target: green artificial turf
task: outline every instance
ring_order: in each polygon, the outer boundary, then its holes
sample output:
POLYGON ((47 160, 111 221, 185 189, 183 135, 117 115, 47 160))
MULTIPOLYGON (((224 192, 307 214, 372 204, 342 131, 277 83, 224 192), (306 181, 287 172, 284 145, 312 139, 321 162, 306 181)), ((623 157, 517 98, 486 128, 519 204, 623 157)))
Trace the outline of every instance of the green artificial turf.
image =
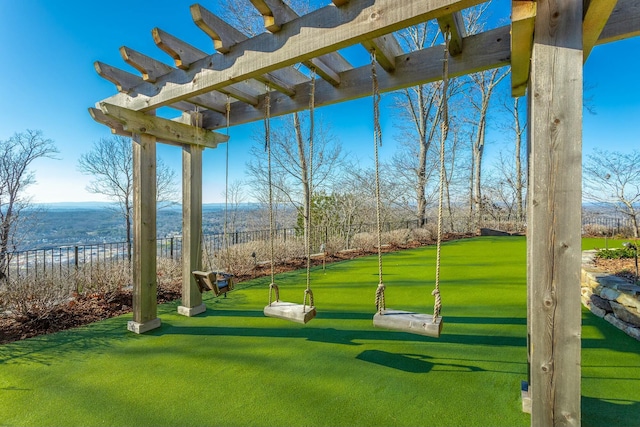
MULTIPOLYGON (((486 237, 450 242, 443 246, 441 279, 444 325, 442 336, 438 339, 372 328, 374 297, 377 282, 377 257, 368 257, 329 265, 313 270, 312 281, 318 316, 305 326, 263 316, 262 310, 268 299, 267 278, 241 284, 225 299, 206 296, 207 312, 190 319, 176 314, 177 303, 159 306, 162 327, 141 336, 126 331, 127 315, 81 328, 0 346, 0 426, 456 426, 528 426, 531 417, 521 412, 520 381, 526 379, 526 251, 524 237, 486 237)), ((640 344, 585 310, 583 314, 583 425, 640 425, 640 344)), ((435 247, 427 247, 384 255, 387 308, 432 312, 435 247)), ((301 302, 305 285, 304 271, 277 276, 282 300, 301 302)))

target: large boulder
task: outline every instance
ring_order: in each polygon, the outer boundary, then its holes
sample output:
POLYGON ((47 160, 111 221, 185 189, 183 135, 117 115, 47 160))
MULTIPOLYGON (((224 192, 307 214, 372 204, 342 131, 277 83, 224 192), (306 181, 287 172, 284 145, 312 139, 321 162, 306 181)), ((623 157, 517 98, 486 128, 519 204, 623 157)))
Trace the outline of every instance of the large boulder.
POLYGON ((591 294, 590 301, 592 305, 601 309, 609 313, 613 311, 612 306, 610 301, 599 296, 595 294, 591 294))
POLYGON ((636 312, 635 314, 631 308, 625 306, 614 301, 610 301, 611 309, 612 307, 613 312, 617 318, 623 321, 636 327, 640 327, 640 315, 636 312))

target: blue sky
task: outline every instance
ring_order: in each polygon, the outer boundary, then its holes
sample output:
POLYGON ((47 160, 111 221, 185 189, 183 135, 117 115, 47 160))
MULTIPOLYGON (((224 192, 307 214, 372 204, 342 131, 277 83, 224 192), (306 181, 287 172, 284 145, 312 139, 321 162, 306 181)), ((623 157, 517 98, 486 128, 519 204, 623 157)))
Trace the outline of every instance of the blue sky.
MULTIPOLYGON (((213 52, 211 41, 192 21, 188 8, 195 0, 156 0, 151 3, 119 0, 100 2, 81 0, 0 0, 0 43, 4 65, 0 69, 0 140, 27 129, 38 129, 55 142, 60 151, 58 160, 43 159, 33 163, 37 182, 29 191, 35 202, 103 201, 101 196, 88 193, 85 188, 90 178, 77 172, 77 160, 98 139, 111 135, 109 129, 93 121, 86 110, 95 103, 116 93, 114 85, 98 76, 92 63, 97 60, 136 73, 121 59, 118 48, 125 45, 169 64, 172 60, 153 43, 151 29, 158 27, 192 44, 206 52, 213 52)), ((629 150, 637 147, 640 136, 640 37, 595 48, 585 67, 585 78, 596 115, 584 114, 584 151, 587 155, 596 146, 612 150, 629 150)), ((318 114, 331 124, 353 160, 369 162, 372 140, 371 99, 363 99, 346 104, 318 109, 318 114)), ((204 203, 224 201, 224 149, 204 151, 204 203)), ((242 179, 247 150, 253 142, 251 136, 254 124, 231 128, 230 159, 230 180, 242 179)), ((179 173, 182 155, 178 148, 158 144, 158 155, 179 173)), ((386 135, 382 155, 390 155, 394 148, 391 123, 387 121, 383 129, 386 135)), ((500 150, 502 145, 500 131, 489 133, 488 156, 500 150)), ((496 15, 508 16, 510 1, 495 0, 496 15)), ((201 5, 215 12, 222 0, 202 0, 201 5)))

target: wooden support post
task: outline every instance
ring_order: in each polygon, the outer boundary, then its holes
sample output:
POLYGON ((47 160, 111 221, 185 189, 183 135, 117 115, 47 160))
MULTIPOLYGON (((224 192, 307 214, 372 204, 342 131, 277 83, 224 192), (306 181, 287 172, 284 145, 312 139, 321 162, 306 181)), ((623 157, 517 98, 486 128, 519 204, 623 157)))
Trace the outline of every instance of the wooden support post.
POLYGON ((581 241, 582 112, 583 91, 582 12, 584 0, 567 0, 560 2, 549 0, 538 0, 529 91, 529 154, 528 227, 529 287, 531 346, 531 385, 532 411, 531 422, 533 426, 579 426, 581 422, 581 314, 580 291, 581 241))
POLYGON ((206 311, 206 307, 202 300, 202 295, 191 272, 202 270, 201 249, 202 207, 202 163, 203 149, 194 145, 183 146, 182 156, 183 160, 182 190, 183 194, 183 231, 182 264, 182 305, 178 307, 178 313, 188 316, 193 316, 206 311))
POLYGON ((157 280, 156 257, 156 139, 152 135, 144 134, 133 134, 133 180, 134 230, 133 277, 134 282, 133 305, 133 321, 128 322, 128 330, 139 334, 160 327, 161 322, 157 315, 157 280))

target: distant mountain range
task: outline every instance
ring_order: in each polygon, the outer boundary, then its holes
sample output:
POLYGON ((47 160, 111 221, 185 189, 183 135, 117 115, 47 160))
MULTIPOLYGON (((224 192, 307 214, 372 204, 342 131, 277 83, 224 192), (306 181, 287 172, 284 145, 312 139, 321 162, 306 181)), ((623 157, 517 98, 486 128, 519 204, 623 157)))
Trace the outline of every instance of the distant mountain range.
MULTIPOLYGON (((117 204, 113 202, 55 202, 53 203, 34 203, 34 208, 41 208, 47 210, 92 210, 117 208, 117 204)), ((223 210, 225 207, 225 203, 205 203, 203 206, 203 211, 212 211, 223 210)), ((259 203, 244 203, 240 205, 240 209, 250 209, 258 207, 259 203)), ((182 206, 179 204, 163 208, 162 210, 181 210, 182 206)))

